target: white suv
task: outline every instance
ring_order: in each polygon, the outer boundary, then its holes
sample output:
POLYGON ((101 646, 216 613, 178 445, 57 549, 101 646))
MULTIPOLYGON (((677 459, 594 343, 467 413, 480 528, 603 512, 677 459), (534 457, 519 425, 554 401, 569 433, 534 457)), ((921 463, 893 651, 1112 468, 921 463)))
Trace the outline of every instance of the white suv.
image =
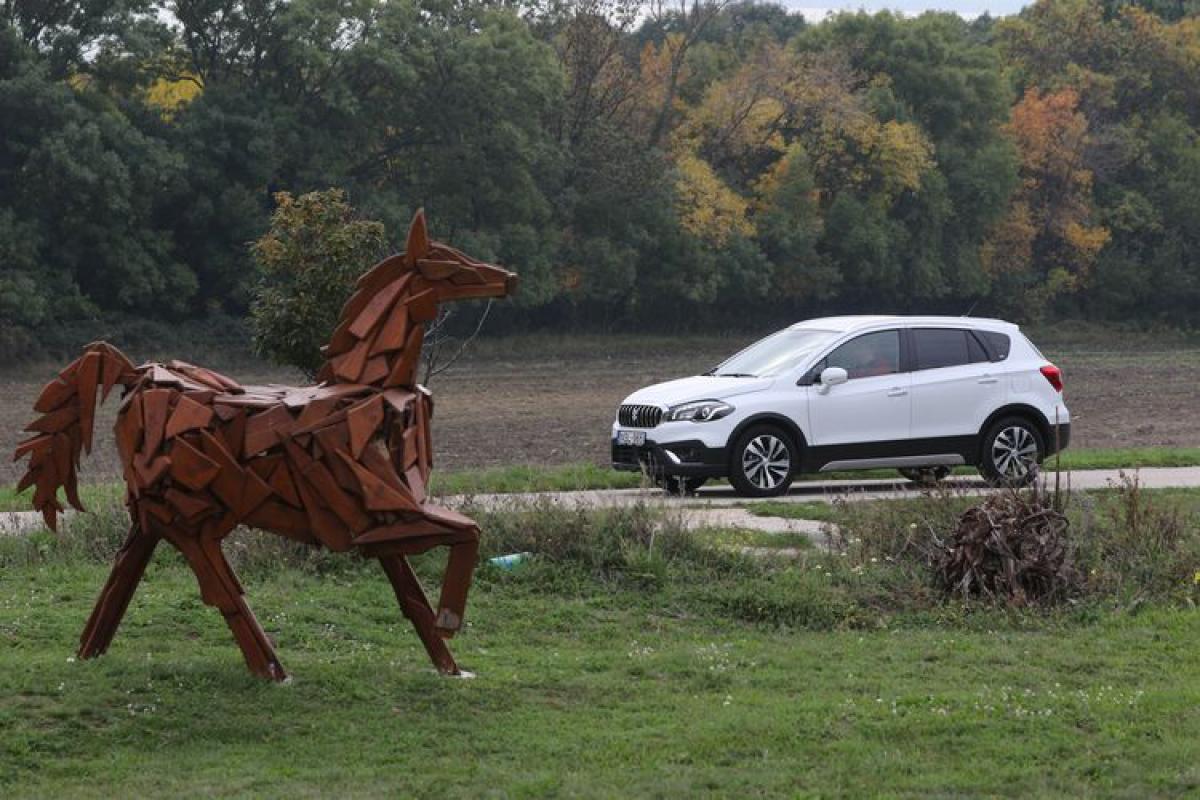
POLYGON ((671 493, 692 492, 709 478, 727 477, 740 494, 760 497, 784 494, 797 473, 896 467, 912 481, 933 482, 958 465, 973 465, 994 484, 1021 485, 1033 480, 1041 460, 1070 442, 1070 415, 1062 400, 1062 375, 1013 324, 997 320, 960 317, 846 316, 809 320, 784 329, 748 347, 703 375, 658 384, 636 391, 622 402, 612 429, 612 462, 615 469, 647 471, 671 493))

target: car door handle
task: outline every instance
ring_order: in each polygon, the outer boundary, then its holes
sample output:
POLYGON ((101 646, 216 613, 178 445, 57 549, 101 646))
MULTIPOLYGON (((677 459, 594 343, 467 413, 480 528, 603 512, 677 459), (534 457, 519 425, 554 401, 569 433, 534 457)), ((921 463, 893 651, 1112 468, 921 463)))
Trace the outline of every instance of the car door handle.
POLYGON ((887 397, 899 397, 904 396, 908 394, 908 390, 906 388, 898 387, 894 387, 887 392, 887 397))
POLYGON ((994 377, 990 375, 985 375, 978 380, 978 384, 994 384, 998 382, 998 378, 994 377))

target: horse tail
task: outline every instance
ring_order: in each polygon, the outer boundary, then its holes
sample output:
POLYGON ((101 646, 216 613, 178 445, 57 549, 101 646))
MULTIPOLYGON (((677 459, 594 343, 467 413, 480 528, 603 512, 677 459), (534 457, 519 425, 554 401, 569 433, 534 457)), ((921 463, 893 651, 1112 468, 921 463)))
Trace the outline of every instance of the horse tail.
POLYGON ((24 428, 35 435, 17 446, 13 461, 29 455, 26 471, 17 487, 18 493, 34 485, 33 506, 42 513, 47 526, 56 531, 57 516, 63 509, 58 498, 58 489, 63 488, 69 504, 79 510, 83 510, 78 494, 77 471, 82 451, 91 452, 97 393, 102 403, 116 383, 128 388, 139 379, 138 369, 119 349, 105 342, 96 342, 86 346, 82 355, 67 366, 42 391, 33 408, 41 415, 24 428))

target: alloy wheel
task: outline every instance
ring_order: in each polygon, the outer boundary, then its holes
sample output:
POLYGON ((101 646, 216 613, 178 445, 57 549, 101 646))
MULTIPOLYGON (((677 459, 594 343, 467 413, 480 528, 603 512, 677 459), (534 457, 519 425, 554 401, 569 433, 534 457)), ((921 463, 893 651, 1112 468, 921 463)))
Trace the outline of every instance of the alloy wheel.
POLYGON ((778 437, 770 434, 762 434, 750 440, 742 454, 742 465, 743 473, 749 482, 760 490, 769 491, 778 487, 789 477, 791 467, 789 447, 778 437))
POLYGON ((1001 430, 993 440, 991 451, 992 462, 1000 475, 1009 479, 1021 479, 1037 468, 1038 444, 1033 434, 1026 428, 1019 426, 1011 426, 1001 430))

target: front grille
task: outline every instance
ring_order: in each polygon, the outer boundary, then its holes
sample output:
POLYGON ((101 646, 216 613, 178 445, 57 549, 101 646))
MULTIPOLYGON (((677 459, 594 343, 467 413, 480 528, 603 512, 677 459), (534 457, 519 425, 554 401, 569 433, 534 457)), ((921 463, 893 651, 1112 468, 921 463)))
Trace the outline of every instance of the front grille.
POLYGON ((619 424, 626 427, 645 428, 654 428, 662 421, 663 410, 657 406, 649 405, 622 405, 619 410, 618 417, 619 424))

